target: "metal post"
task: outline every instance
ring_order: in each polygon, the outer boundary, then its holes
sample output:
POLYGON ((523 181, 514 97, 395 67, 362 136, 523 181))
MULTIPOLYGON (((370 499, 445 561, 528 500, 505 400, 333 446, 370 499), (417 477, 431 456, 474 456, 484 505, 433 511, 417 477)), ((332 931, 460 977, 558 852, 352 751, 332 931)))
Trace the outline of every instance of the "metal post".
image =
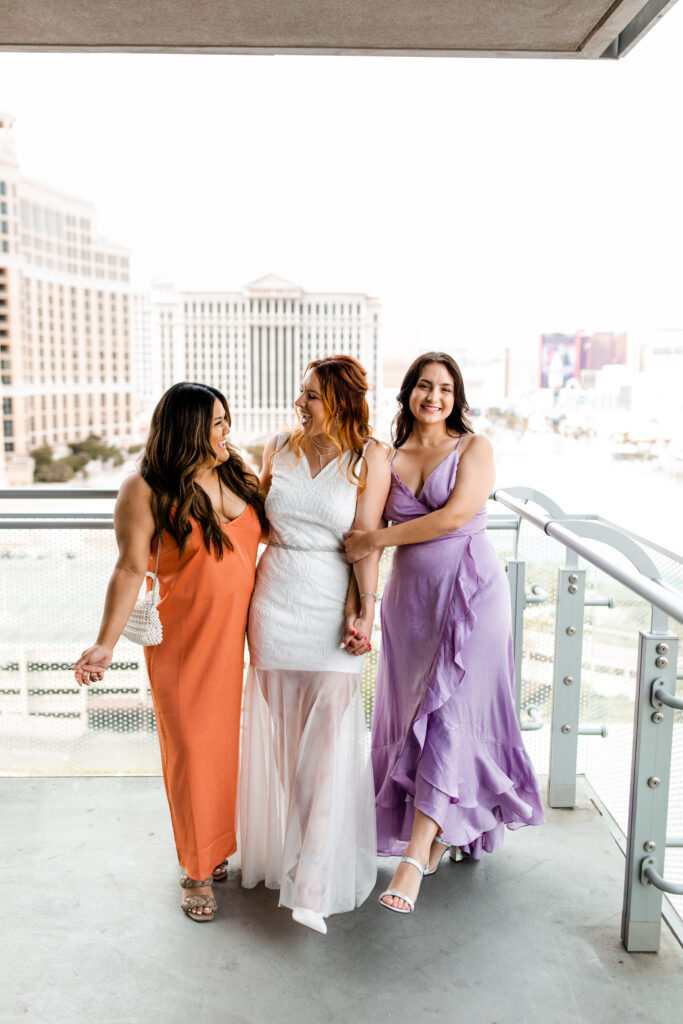
POLYGON ((548 788, 548 802, 551 807, 573 808, 575 804, 578 732, 585 586, 585 570, 574 567, 558 569, 558 583, 556 609, 553 694, 550 761, 548 788))
POLYGON ((522 665, 523 633, 523 615, 526 601, 525 594, 525 560, 515 559, 509 559, 506 566, 511 599, 512 631, 515 678, 515 710, 518 721, 520 721, 521 709, 522 665))
POLYGON ((622 941, 629 952, 656 952, 659 947, 661 927, 662 893, 641 874, 646 861, 662 874, 666 842, 666 828, 673 725, 673 710, 660 706, 653 696, 653 682, 673 695, 676 687, 677 637, 673 633, 640 631, 639 651, 633 745, 632 770, 622 925, 622 941))

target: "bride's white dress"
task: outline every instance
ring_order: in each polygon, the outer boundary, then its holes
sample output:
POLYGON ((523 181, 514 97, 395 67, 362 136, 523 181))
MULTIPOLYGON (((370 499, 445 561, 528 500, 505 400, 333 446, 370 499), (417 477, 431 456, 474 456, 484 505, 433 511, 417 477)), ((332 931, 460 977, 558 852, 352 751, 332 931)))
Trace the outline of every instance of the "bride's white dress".
MULTIPOLYGON (((275 455, 266 509, 270 525, 270 541, 259 562, 248 627, 250 662, 246 684, 240 788, 240 840, 243 885, 250 888, 262 880, 270 888, 280 888, 280 905, 307 908, 324 916, 352 909, 368 896, 376 880, 376 841, 374 795, 368 737, 360 691, 361 659, 339 648, 344 629, 344 607, 351 571, 343 552, 342 535, 354 524, 357 490, 334 460, 313 478, 303 453, 298 461, 287 445, 275 455)), ((345 471, 349 455, 341 460, 345 471)))

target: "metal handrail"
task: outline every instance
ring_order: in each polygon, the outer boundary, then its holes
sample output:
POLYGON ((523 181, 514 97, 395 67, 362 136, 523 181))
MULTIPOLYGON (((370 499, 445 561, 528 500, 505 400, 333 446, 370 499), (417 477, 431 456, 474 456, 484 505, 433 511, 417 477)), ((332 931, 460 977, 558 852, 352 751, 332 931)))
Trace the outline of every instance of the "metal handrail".
POLYGON ((69 519, 47 515, 41 517, 32 517, 34 516, 0 518, 0 529, 49 529, 53 528, 60 529, 111 529, 113 525, 113 516, 98 516, 69 519))
MULTIPOLYGON (((667 615, 683 624, 683 595, 664 584, 657 566, 635 538, 623 534, 611 525, 558 515, 546 496, 531 489, 515 488, 510 491, 497 489, 491 497, 519 516, 519 521, 526 520, 552 538, 647 601, 652 609, 650 634, 641 633, 639 679, 642 687, 642 664, 648 650, 659 656, 653 662, 655 666, 667 667, 668 644, 661 637, 667 637, 667 615), (590 540, 607 544, 630 560, 633 569, 624 567, 595 547, 590 540), (527 507, 526 501, 536 503, 537 509, 527 507)), ((628 950, 652 950, 658 948, 650 924, 641 924, 648 919, 641 900, 638 913, 633 913, 633 880, 639 875, 641 884, 674 895, 683 895, 683 884, 667 880, 657 871, 653 857, 643 858, 638 872, 636 867, 638 831, 646 817, 634 810, 642 783, 639 749, 644 719, 655 728, 664 718, 659 711, 650 717, 649 708, 665 705, 671 709, 683 709, 683 700, 668 692, 662 679, 655 679, 648 702, 639 688, 637 699, 637 717, 631 785, 631 813, 628 830, 626 883, 622 924, 622 938, 628 950)), ((647 781, 648 788, 657 789, 661 784, 659 773, 651 768, 657 757, 657 747, 646 763, 651 774, 647 781)), ((578 726, 578 734, 600 732, 604 735, 606 730, 578 726)), ((655 850, 655 840, 644 843, 646 850, 655 850)), ((678 837, 671 837, 664 845, 678 845, 678 837)), ((670 740, 667 754, 659 754, 670 759, 670 740)))
POLYGON ((651 884, 661 891, 674 895, 683 895, 683 883, 676 883, 668 881, 659 874, 654 867, 654 860, 650 858, 645 858, 642 867, 641 874, 644 884, 651 884))
POLYGON ((599 551, 592 544, 581 539, 569 524, 581 522, 577 520, 555 520, 540 512, 530 509, 503 489, 497 489, 492 493, 492 498, 567 547, 593 565, 621 583, 662 611, 683 624, 683 596, 668 587, 660 579, 651 579, 641 573, 634 571, 622 566, 599 551))
POLYGON ((683 710, 683 698, 679 698, 671 694, 661 686, 654 685, 652 692, 652 701, 657 701, 675 710, 683 710))
POLYGON ((67 498, 80 500, 85 499, 116 499, 119 489, 93 489, 81 488, 77 489, 41 487, 37 486, 30 488, 23 488, 0 489, 0 500, 13 499, 29 500, 48 499, 62 499, 67 498))

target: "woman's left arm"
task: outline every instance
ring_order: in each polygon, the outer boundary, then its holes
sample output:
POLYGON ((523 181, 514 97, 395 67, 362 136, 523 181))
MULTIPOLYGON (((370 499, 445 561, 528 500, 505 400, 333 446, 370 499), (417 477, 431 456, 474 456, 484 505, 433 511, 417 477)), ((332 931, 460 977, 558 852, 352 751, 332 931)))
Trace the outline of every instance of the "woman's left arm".
MULTIPOLYGON (((379 529, 390 486, 390 475, 389 456, 385 446, 376 442, 370 442, 365 451, 365 487, 358 497, 355 517, 352 530, 386 532, 379 529)), ((360 599, 360 612, 355 618, 347 617, 344 644, 355 653, 364 653, 369 647, 375 609, 375 595, 377 587, 380 550, 379 544, 368 557, 354 565, 354 573, 360 599), (355 628, 355 638, 352 632, 355 628)))
POLYGON ((345 536, 346 551, 350 562, 354 564, 383 547, 415 544, 435 539, 458 530, 464 525, 482 508, 490 494, 495 481, 495 473, 492 444, 484 435, 474 435, 459 460, 455 486, 447 502, 442 508, 404 523, 400 523, 383 530, 371 529, 364 533, 360 533, 354 522, 354 529, 345 536))

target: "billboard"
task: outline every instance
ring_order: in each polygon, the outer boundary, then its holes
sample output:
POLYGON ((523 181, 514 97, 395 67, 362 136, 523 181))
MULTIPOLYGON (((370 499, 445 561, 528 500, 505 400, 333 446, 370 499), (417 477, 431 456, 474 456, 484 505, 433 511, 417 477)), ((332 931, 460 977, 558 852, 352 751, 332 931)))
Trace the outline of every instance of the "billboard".
POLYGON ((607 365, 627 365, 627 337, 626 333, 602 332, 597 332, 590 335, 582 334, 580 340, 580 369, 596 371, 607 365))
POLYGON ((571 377, 578 377, 579 347, 580 336, 557 333, 542 334, 540 340, 539 365, 539 388, 561 389, 571 377))

